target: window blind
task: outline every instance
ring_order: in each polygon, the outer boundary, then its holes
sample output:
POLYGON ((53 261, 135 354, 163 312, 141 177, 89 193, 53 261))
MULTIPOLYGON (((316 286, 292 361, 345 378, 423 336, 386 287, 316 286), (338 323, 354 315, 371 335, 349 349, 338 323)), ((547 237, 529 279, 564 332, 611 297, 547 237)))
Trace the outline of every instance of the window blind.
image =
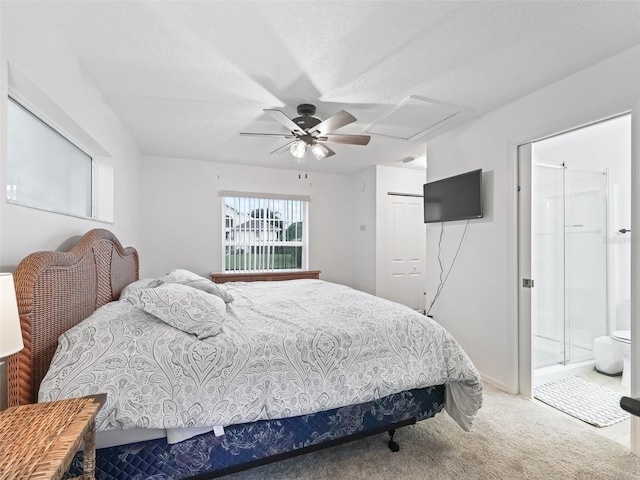
POLYGON ((224 232, 223 247, 223 264, 225 272, 257 272, 287 270, 306 270, 308 265, 307 219, 308 215, 308 197, 258 194, 222 191, 223 205, 222 227, 224 232))

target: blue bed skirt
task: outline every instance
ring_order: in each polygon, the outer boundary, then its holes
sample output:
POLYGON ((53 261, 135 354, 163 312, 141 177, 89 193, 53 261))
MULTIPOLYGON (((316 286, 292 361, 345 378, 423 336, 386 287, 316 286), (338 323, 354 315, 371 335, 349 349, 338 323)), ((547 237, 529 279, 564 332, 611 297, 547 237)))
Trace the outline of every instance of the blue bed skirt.
MULTIPOLYGON (((397 393, 372 402, 334 409, 314 414, 282 419, 261 421, 226 427, 224 435, 217 437, 212 433, 201 435, 173 445, 168 445, 165 438, 96 450, 96 479, 101 480, 140 480, 152 478, 156 480, 198 479, 213 478, 249 467, 269 462, 270 457, 276 459, 308 451, 318 446, 335 444, 341 439, 352 436, 358 438, 370 433, 383 431, 386 426, 407 423, 431 417, 442 410, 444 403, 444 385, 397 393)), ((82 453, 75 456, 67 476, 82 475, 82 453)))

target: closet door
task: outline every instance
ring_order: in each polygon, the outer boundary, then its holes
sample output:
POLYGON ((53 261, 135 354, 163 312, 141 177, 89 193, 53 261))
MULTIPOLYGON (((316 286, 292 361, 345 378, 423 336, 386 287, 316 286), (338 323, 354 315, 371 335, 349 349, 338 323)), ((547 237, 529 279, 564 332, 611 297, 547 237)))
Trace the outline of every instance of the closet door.
POLYGON ((378 287, 377 295, 384 298, 406 305, 419 312, 424 312, 425 308, 424 282, 424 263, 426 232, 423 216, 423 200, 421 196, 394 194, 388 194, 386 197, 384 225, 380 225, 381 239, 380 245, 385 261, 383 266, 384 270, 383 280, 378 287))

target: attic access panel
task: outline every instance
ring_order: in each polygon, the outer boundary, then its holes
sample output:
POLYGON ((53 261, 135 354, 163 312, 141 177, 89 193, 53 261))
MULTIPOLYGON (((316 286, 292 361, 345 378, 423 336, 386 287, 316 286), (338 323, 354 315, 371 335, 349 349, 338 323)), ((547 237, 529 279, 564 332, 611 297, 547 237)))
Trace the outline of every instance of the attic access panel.
POLYGON ((372 135, 406 141, 412 141, 422 136, 448 120, 461 113, 461 108, 432 100, 411 96, 373 124, 364 133, 372 135))

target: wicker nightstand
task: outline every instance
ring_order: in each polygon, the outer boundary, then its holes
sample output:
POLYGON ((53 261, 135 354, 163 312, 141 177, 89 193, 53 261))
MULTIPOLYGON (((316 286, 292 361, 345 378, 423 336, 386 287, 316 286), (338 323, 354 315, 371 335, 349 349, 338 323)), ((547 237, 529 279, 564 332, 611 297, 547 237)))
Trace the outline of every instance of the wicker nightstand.
POLYGON ((85 444, 83 470, 82 479, 94 479, 95 471, 95 417, 106 399, 106 393, 93 396, 12 407, 0 413, 0 480, 31 479, 61 479, 69 467, 83 440, 85 444))

